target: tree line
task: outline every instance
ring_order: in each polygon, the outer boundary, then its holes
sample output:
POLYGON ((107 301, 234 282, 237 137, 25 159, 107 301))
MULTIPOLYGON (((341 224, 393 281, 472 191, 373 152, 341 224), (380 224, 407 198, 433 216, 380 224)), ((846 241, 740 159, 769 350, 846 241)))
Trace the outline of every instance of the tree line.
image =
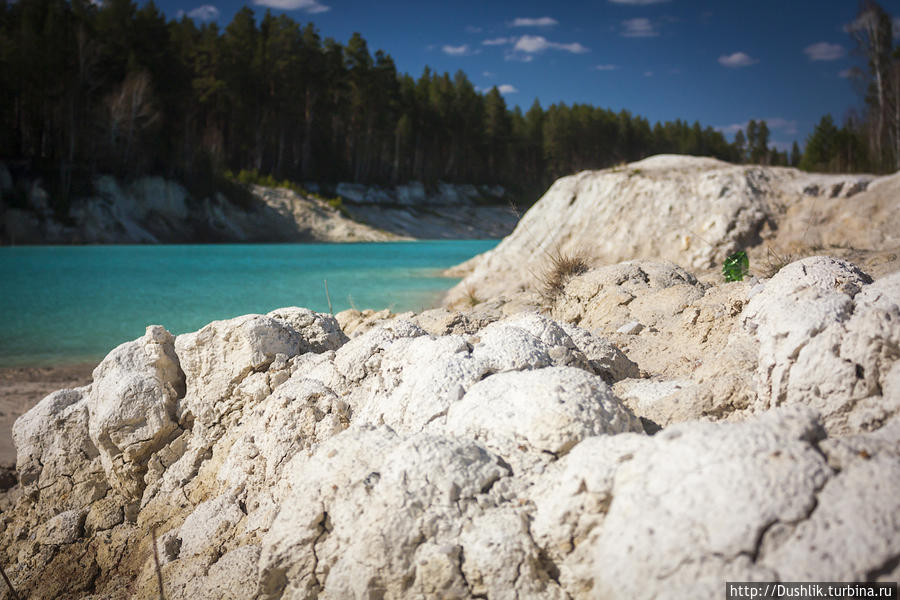
MULTIPOLYGON (((788 164, 799 158, 769 148, 766 123, 755 124, 731 144, 715 129, 681 121, 652 124, 641 116, 580 104, 543 107, 536 101, 528 111, 508 107, 497 88, 480 92, 463 72, 438 74, 426 67, 418 78, 399 73, 390 55, 380 50, 371 53, 364 38, 357 32, 344 44, 322 37, 312 23, 301 25, 286 15, 256 14, 244 6, 222 30, 215 22, 198 25, 188 17, 170 21, 151 1, 139 6, 131 0, 0 0, 0 158, 20 162, 56 183, 54 196, 62 202, 99 172, 127 176, 162 174, 212 191, 228 170, 252 169, 261 174, 298 181, 345 181, 386 184, 414 180, 502 184, 524 193, 543 191, 555 178, 582 169, 601 168, 662 152, 713 156, 733 162, 788 164)), ((894 96, 884 92, 885 115, 894 96)))
POLYGON ((281 180, 392 183, 412 180, 502 184, 520 189, 541 188, 559 176, 581 169, 603 167, 661 152, 704 154, 736 161, 736 149, 712 128, 678 121, 651 125, 644 117, 583 105, 555 104, 544 110, 537 101, 527 112, 508 107, 499 90, 479 91, 463 72, 439 74, 426 68, 418 78, 398 73, 391 56, 381 50, 371 53, 362 35, 354 34, 344 45, 320 35, 313 24, 301 25, 285 15, 266 13, 259 18, 248 8, 242 8, 222 30, 214 23, 197 25, 192 19, 168 20, 151 1, 139 6, 130 0, 106 0, 98 5, 87 0, 0 0, 0 154, 6 159, 27 159, 32 168, 54 178, 64 194, 98 171, 127 175, 156 173, 194 182, 213 179, 220 173, 250 169, 281 180))
POLYGON ((900 171, 900 37, 895 45, 892 17, 875 0, 861 0, 855 21, 845 28, 855 44, 855 54, 865 62, 865 68, 855 67, 845 73, 863 97, 862 111, 850 109, 839 126, 830 114, 823 116, 807 140, 804 156, 798 165, 805 170, 837 172, 862 171, 880 173, 900 171))

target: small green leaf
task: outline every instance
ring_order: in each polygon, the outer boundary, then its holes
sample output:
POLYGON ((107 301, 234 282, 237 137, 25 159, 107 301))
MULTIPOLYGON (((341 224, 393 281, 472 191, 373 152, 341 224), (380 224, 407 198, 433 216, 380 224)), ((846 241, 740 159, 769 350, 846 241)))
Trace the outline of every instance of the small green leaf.
POLYGON ((738 251, 727 257, 723 264, 722 271, 725 280, 730 282, 735 281, 742 281, 744 276, 749 273, 749 260, 745 251, 738 251))

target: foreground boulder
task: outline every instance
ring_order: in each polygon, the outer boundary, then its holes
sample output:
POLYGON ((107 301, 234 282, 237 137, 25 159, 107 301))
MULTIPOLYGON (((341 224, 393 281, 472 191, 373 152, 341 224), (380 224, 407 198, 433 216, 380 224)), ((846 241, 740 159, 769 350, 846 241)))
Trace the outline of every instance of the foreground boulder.
POLYGON ((900 574, 900 436, 896 277, 872 280, 852 264, 820 256, 787 266, 773 280, 712 286, 670 262, 635 261, 593 270, 571 279, 545 313, 506 314, 496 302, 464 314, 441 310, 398 319, 384 314, 346 337, 333 317, 294 307, 215 323, 175 338, 159 327, 111 352, 88 387, 52 393, 15 424, 21 494, 2 522, 3 563, 20 595, 36 598, 160 598, 160 581, 166 598, 487 598, 714 597, 726 580, 896 580, 900 574), (815 388, 814 357, 829 365, 815 388))
POLYGON ((900 390, 896 389, 898 359, 900 355, 900 271, 875 282, 851 263, 826 257, 811 257, 786 266, 750 301, 742 317, 745 326, 756 334, 760 341, 757 409, 789 403, 800 403, 818 408, 829 430, 841 433, 878 429, 892 415, 900 411, 900 390))
POLYGON ((184 378, 174 348, 175 338, 160 326, 148 327, 144 338, 117 348, 95 369, 88 399, 88 422, 91 441, 98 450, 109 483, 124 495, 138 499, 142 493, 147 460, 181 432, 175 416, 177 399, 184 394, 184 378))

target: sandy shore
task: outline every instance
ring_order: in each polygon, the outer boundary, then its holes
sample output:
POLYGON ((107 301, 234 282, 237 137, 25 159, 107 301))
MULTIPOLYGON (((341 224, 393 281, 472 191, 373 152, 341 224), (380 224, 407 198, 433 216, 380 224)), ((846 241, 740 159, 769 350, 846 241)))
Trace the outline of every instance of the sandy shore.
POLYGON ((47 395, 56 390, 82 386, 91 382, 91 374, 96 364, 80 364, 52 367, 14 367, 0 368, 0 466, 15 465, 15 450, 13 445, 11 432, 14 421, 47 395))

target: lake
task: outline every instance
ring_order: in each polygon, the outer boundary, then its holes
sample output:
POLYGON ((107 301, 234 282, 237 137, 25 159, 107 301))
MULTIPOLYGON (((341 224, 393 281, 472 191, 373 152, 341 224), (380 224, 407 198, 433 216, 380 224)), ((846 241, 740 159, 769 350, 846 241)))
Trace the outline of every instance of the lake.
POLYGON ((193 331, 209 322, 250 313, 263 313, 285 306, 300 306, 327 313, 326 282, 334 313, 349 308, 389 308, 395 312, 428 309, 458 280, 441 277, 440 271, 496 246, 498 240, 460 240, 346 244, 186 245, 130 246, 45 246, 0 248, 0 366, 47 365, 97 361, 118 344, 142 336, 147 324, 159 324, 176 334, 193 331))

